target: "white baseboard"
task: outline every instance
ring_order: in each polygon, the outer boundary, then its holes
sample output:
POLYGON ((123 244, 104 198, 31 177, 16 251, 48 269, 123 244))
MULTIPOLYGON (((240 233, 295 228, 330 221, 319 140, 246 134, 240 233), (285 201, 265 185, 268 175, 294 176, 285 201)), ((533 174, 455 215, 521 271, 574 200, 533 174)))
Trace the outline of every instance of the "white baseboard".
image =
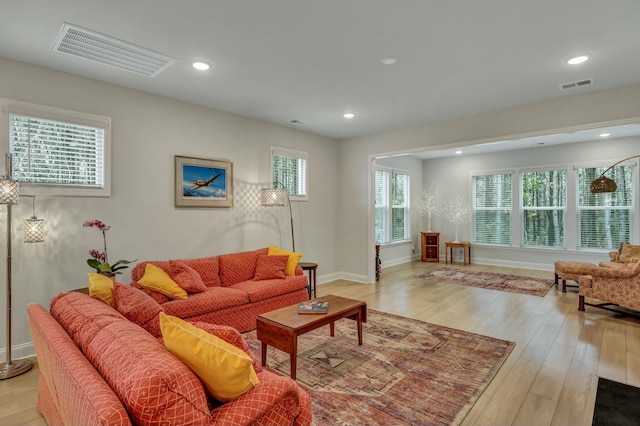
MULTIPOLYGON (((22 344, 18 345, 12 345, 12 351, 11 349, 12 356, 12 360, 15 360, 24 358, 35 357, 35 350, 32 342, 22 344)), ((2 360, 6 360, 6 347, 1 349, 0 350, 0 356, 2 360)))

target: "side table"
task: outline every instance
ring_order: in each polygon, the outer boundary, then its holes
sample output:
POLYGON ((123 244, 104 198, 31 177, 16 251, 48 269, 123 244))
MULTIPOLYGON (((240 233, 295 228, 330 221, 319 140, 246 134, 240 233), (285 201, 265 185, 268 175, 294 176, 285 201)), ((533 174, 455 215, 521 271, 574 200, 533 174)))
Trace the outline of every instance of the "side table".
POLYGON ((318 264, 311 262, 299 262, 298 264, 304 271, 308 271, 309 279, 309 284, 308 291, 310 300, 313 293, 313 298, 317 298, 316 285, 316 275, 318 264))
POLYGON ((451 241, 449 242, 445 242, 445 264, 449 264, 449 257, 451 257, 451 263, 453 263, 453 248, 463 248, 463 253, 464 265, 467 266, 467 256, 468 258, 468 263, 471 264, 471 242, 455 242, 451 241))

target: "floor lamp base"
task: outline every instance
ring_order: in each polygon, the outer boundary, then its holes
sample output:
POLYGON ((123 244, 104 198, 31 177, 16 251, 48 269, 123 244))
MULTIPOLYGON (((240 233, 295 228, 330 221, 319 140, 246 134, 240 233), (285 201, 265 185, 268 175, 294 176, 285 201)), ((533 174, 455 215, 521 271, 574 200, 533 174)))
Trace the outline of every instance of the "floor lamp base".
POLYGON ((23 374, 32 369, 33 365, 30 360, 19 360, 15 361, 11 361, 11 363, 3 362, 5 363, 0 364, 0 380, 7 379, 23 374))

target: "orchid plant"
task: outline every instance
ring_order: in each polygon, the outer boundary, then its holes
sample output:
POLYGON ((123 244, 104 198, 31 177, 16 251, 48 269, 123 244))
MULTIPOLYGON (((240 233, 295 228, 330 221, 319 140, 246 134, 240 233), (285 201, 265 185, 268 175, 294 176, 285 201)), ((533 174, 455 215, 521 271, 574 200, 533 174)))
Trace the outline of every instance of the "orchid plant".
POLYGON ((119 260, 112 265, 108 261, 108 257, 106 239, 106 232, 111 228, 99 219, 85 221, 82 227, 88 227, 95 228, 101 231, 103 237, 104 251, 94 250, 96 249, 89 250, 90 259, 87 259, 87 263, 90 267, 95 269, 99 273, 107 275, 111 275, 121 273, 119 270, 127 268, 129 264, 137 261, 137 259, 132 261, 124 260, 119 260))

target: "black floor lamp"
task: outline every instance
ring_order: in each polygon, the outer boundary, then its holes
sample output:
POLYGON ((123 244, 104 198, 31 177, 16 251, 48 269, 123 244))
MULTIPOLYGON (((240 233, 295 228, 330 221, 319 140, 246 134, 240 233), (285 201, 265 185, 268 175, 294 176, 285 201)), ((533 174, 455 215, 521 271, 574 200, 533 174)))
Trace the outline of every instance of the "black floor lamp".
MULTIPOLYGON (((6 341, 6 362, 0 364, 0 380, 17 376, 26 372, 32 368, 32 364, 30 360, 12 360, 11 349, 11 344, 12 328, 11 324, 12 316, 12 279, 12 206, 18 203, 19 199, 19 183, 12 179, 12 171, 11 154, 6 154, 6 176, 0 179, 0 204, 7 205, 7 230, 6 234, 7 242, 7 278, 6 282, 7 288, 6 314, 7 318, 6 341)), ((25 222, 25 242, 40 242, 44 241, 44 221, 35 217, 35 197, 31 196, 33 199, 33 216, 25 222)))

